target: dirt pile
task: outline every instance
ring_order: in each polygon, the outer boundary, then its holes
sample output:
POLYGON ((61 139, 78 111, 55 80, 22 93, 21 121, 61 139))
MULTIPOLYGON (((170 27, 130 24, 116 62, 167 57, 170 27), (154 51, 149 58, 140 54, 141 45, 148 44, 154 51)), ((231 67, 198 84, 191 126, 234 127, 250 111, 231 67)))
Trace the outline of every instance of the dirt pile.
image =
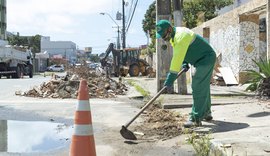
POLYGON ((83 78, 87 80, 88 80, 89 94, 90 98, 113 98, 117 96, 115 95, 123 95, 127 91, 127 87, 123 83, 119 82, 116 81, 103 75, 99 75, 94 71, 90 71, 88 68, 82 67, 78 69, 72 69, 74 70, 70 72, 64 77, 60 78, 60 77, 56 75, 52 75, 52 79, 48 82, 43 82, 40 86, 36 86, 31 89, 30 90, 25 92, 18 91, 14 94, 19 95, 32 97, 51 98, 76 98, 77 96, 77 92, 79 87, 80 79, 83 78))
POLYGON ((158 139, 163 139, 163 140, 171 138, 180 135, 182 132, 182 123, 186 120, 181 116, 175 112, 168 110, 162 109, 155 107, 154 107, 147 111, 147 113, 143 116, 144 122, 143 120, 143 124, 140 125, 135 127, 135 131, 145 134, 141 137, 145 139, 147 138, 158 139))

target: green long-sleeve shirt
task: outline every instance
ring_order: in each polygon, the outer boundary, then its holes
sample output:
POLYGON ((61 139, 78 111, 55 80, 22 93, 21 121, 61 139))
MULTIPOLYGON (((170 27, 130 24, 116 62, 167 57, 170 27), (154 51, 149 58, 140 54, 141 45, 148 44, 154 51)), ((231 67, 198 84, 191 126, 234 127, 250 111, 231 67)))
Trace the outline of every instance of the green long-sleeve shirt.
POLYGON ((196 66, 196 62, 206 55, 210 52, 214 52, 214 51, 207 41, 200 36, 195 34, 194 32, 187 28, 183 27, 176 27, 175 29, 175 33, 174 37, 170 40, 170 42, 173 48, 173 56, 171 62, 170 68, 170 72, 174 73, 178 73, 180 71, 181 67, 181 66, 184 61, 193 65, 196 66))

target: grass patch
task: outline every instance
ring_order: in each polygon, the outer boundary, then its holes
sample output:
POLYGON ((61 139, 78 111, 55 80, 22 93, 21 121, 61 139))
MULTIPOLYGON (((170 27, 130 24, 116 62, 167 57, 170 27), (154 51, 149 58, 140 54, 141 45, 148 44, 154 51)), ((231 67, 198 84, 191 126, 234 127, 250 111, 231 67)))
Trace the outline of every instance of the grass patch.
POLYGON ((210 134, 206 134, 204 135, 193 132, 194 133, 189 134, 187 141, 188 143, 192 145, 196 153, 196 155, 201 156, 207 156, 210 154, 210 150, 211 142, 210 144, 211 137, 210 139, 210 134))
POLYGON ((127 80, 127 83, 135 88, 138 92, 142 94, 143 97, 149 97, 150 96, 150 92, 145 90, 145 89, 140 86, 137 84, 136 83, 134 80, 127 80))
POLYGON ((53 76, 51 75, 55 74, 55 72, 51 72, 45 71, 47 72, 39 73, 39 74, 45 77, 46 76, 53 76))

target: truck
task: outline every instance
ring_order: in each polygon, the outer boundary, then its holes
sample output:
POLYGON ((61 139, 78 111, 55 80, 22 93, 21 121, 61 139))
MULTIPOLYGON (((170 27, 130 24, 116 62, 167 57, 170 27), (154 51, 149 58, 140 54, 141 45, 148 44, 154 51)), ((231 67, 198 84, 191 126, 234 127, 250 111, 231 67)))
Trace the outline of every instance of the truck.
POLYGON ((116 46, 112 43, 110 43, 105 53, 105 55, 101 60, 101 66, 106 69, 110 71, 115 77, 121 76, 125 77, 128 73, 131 77, 139 76, 140 72, 142 76, 146 76, 150 74, 153 70, 150 66, 145 60, 141 59, 140 60, 140 55, 141 49, 139 48, 133 48, 117 49, 113 48, 116 46), (108 57, 111 52, 113 56, 112 63, 108 63, 108 57))
POLYGON ((8 78, 21 78, 22 76, 27 75, 31 78, 33 77, 33 66, 32 62, 33 60, 32 53, 30 49, 26 49, 20 48, 15 49, 14 47, 7 45, 0 47, 0 77, 1 79, 3 75, 4 76, 8 78))

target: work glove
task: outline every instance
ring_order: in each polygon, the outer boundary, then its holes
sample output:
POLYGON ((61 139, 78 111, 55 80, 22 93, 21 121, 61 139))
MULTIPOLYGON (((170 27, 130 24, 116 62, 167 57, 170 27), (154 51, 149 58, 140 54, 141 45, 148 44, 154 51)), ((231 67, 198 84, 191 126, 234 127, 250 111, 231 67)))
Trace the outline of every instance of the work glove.
POLYGON ((187 62, 184 62, 182 65, 182 70, 183 68, 186 73, 189 69, 190 68, 187 62))
POLYGON ((178 74, 169 72, 167 75, 167 77, 164 83, 164 86, 169 87, 171 87, 172 86, 174 81, 176 80, 177 76, 177 75, 178 74))

